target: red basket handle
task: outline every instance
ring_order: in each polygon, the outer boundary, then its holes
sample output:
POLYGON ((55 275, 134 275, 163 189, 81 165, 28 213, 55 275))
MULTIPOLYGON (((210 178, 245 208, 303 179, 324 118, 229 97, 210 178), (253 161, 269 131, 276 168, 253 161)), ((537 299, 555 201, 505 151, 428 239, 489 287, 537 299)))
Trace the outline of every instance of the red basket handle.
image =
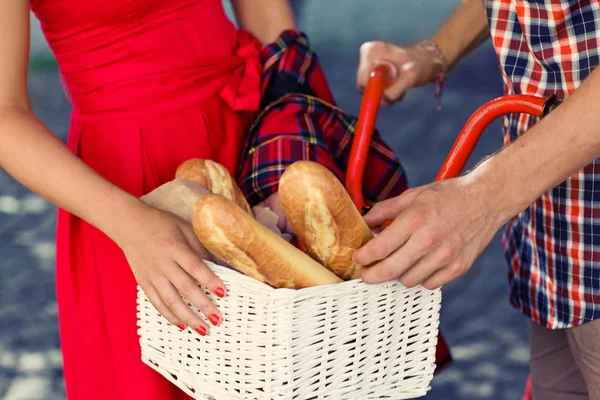
POLYGON ((543 117, 555 103, 555 97, 545 98, 528 95, 506 95, 508 96, 499 97, 488 102, 479 108, 469 119, 463 127, 441 168, 435 181, 456 177, 460 175, 473 151, 483 132, 494 120, 507 114, 516 113, 523 113, 539 117, 543 117))
POLYGON ((345 182, 345 187, 358 210, 361 211, 366 204, 363 198, 363 182, 365 169, 378 111, 383 97, 383 93, 385 89, 389 84, 390 72, 387 66, 383 65, 377 65, 371 73, 365 89, 357 122, 354 137, 351 148, 345 182))
MULTIPOLYGON (((525 113, 538 117, 542 117, 557 105, 554 97, 546 98, 527 95, 507 95, 490 101, 479 108, 469 119, 462 129, 436 178, 436 181, 456 177, 460 175, 473 151, 481 135, 488 125, 496 119, 504 115, 514 113, 525 113)), ((364 92, 349 159, 345 182, 345 187, 358 210, 362 211, 366 204, 363 197, 363 182, 366 164, 379 107, 383 96, 383 92, 389 83, 389 71, 386 65, 378 65, 372 71, 364 92)), ((387 226, 392 221, 388 221, 383 226, 387 226)))

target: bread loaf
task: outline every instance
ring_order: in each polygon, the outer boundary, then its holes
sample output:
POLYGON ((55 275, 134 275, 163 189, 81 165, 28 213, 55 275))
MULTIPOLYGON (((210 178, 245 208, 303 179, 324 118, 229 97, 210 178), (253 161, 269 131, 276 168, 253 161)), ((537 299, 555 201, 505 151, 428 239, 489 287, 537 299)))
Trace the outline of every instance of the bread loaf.
POLYGON ((234 202, 250 215, 254 215, 241 190, 226 168, 219 163, 209 160, 194 158, 184 162, 176 169, 176 178, 185 178, 198 183, 207 188, 210 192, 221 195, 234 202))
POLYGON ((296 234, 306 248, 309 254, 338 276, 345 280, 358 279, 361 266, 352 260, 352 254, 374 237, 371 231, 364 221, 341 182, 325 167, 314 162, 306 161, 298 161, 289 166, 282 176, 279 183, 279 194, 281 205, 288 220, 292 226, 296 234))
POLYGON ((210 193, 205 187, 198 183, 196 183, 184 178, 179 178, 162 185, 140 198, 145 203, 153 207, 161 210, 170 212, 191 223, 193 209, 198 200, 204 195, 210 193))
POLYGON ((279 236, 261 224, 225 197, 213 194, 208 194, 201 197, 194 208, 192 222, 196 235, 203 245, 212 253, 240 272, 248 276, 277 288, 301 288, 326 284, 339 283, 341 279, 279 236))

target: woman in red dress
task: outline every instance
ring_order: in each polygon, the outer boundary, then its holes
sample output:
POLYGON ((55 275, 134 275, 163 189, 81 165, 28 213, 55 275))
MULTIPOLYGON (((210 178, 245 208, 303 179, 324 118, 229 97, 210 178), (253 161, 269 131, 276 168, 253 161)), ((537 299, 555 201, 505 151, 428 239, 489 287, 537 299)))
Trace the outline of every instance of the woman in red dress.
POLYGON ((239 33, 223 11, 221 0, 13 0, 0 2, 0 165, 27 187, 60 207, 57 234, 57 294, 67 396, 70 400, 119 399, 168 400, 188 397, 142 362, 136 327, 136 283, 140 283, 158 310, 172 323, 204 334, 211 329, 180 300, 183 293, 216 325, 222 317, 214 305, 193 282, 192 277, 220 297, 227 293, 223 283, 202 263, 198 253, 203 250, 187 222, 144 205, 138 198, 173 177, 177 165, 188 158, 199 157, 217 160, 234 173, 244 135, 258 107, 261 68, 259 58, 260 44, 274 40, 282 30, 295 28, 288 0, 232 0, 240 27, 254 34, 239 33), (32 113, 27 95, 27 75, 30 7, 41 22, 42 29, 56 57, 73 109, 67 149, 32 113))

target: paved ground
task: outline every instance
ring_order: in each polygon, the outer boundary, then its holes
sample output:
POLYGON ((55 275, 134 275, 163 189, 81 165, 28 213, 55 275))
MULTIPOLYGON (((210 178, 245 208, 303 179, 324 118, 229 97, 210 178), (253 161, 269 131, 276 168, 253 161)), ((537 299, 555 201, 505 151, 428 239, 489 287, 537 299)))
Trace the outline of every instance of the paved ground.
MULTIPOLYGON (((0 169, 0 400, 64 400, 54 292, 54 249, 55 208, 25 189, 0 169)), ((507 303, 506 269, 497 237, 466 277, 444 288, 442 327, 453 349, 457 363, 434 380, 428 399, 519 399, 527 372, 527 338, 525 320, 507 303)), ((317 50, 338 101, 343 108, 356 114, 361 99, 353 87, 358 48, 363 41, 376 39, 408 42, 424 38, 449 15, 457 0, 439 2, 434 11, 421 0, 377 0, 377 10, 366 0, 327 0, 327 9, 320 0, 296 1, 302 27, 308 34, 317 50)), ((477 107, 501 93, 501 84, 495 57, 488 42, 452 72, 441 112, 435 111, 432 87, 412 91, 401 104, 381 112, 378 125, 385 138, 401 156, 413 186, 432 181, 462 125, 477 107)), ((56 69, 37 69, 31 73, 30 83, 32 102, 37 115, 63 140, 68 127, 69 105, 62 93, 56 69)), ((499 126, 496 122, 489 130, 476 150, 474 161, 493 151, 501 145, 499 126)), ((36 57, 45 55, 45 46, 36 39, 33 49, 36 57)))

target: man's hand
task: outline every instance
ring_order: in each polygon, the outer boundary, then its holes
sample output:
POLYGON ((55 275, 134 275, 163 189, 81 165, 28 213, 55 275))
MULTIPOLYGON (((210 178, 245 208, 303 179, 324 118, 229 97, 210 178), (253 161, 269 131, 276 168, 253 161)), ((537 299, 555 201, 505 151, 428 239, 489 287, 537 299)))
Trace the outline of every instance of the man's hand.
POLYGON ((506 220, 500 217, 496 205, 501 199, 497 196, 489 196, 493 191, 485 190, 485 183, 481 182, 475 183, 473 179, 466 177, 437 182, 410 190, 397 197, 376 204, 365 217, 367 224, 372 227, 380 226, 383 222, 394 219, 393 223, 363 247, 355 251, 354 258, 361 265, 373 265, 361 269, 361 277, 367 283, 376 283, 398 279, 404 286, 411 287, 421 284, 428 289, 435 289, 460 276, 469 270, 473 263, 506 220))

